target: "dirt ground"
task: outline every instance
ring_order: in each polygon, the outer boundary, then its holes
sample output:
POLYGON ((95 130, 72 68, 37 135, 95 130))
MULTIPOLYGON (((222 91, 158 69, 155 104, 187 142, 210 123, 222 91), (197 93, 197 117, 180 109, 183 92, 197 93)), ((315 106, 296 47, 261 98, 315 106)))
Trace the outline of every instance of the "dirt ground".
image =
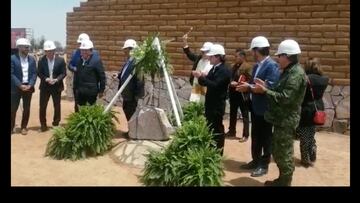
MULTIPOLYGON (((141 169, 127 165, 114 162, 108 154, 101 156, 73 162, 73 161, 54 160, 44 156, 47 143, 52 134, 51 130, 46 132, 39 132, 39 91, 37 88, 32 99, 28 135, 24 136, 19 133, 19 128, 21 116, 21 108, 19 107, 17 118, 17 133, 12 135, 11 140, 11 186, 139 186, 143 185, 138 181, 138 176, 142 174, 141 169)), ((299 165, 300 160, 299 141, 295 141, 295 161, 296 165, 292 186, 350 186, 350 136, 326 132, 318 132, 316 135, 318 150, 317 160, 314 167, 306 168, 299 165)), ((227 139, 225 144, 224 159, 225 174, 224 181, 224 186, 262 186, 265 181, 275 179, 278 175, 278 170, 276 164, 272 161, 269 167, 269 173, 265 176, 254 178, 250 176, 250 171, 240 169, 239 166, 251 160, 250 145, 251 139, 244 143, 239 143, 237 139, 227 139)), ((62 119, 60 123, 62 125, 66 122, 65 119, 69 114, 73 112, 73 102, 68 100, 63 96, 61 105, 62 119)), ((51 125, 53 113, 52 100, 49 101, 47 113, 47 119, 48 125, 51 125)), ((125 117, 121 110, 121 124, 119 128, 126 131, 127 129, 125 117)), ((242 123, 240 119, 237 126, 237 131, 242 132, 242 123)), ((126 140, 117 137, 113 142, 121 142, 126 140)), ((228 120, 224 120, 224 124, 227 130, 228 120)), ((242 135, 238 132, 238 136, 242 135)))

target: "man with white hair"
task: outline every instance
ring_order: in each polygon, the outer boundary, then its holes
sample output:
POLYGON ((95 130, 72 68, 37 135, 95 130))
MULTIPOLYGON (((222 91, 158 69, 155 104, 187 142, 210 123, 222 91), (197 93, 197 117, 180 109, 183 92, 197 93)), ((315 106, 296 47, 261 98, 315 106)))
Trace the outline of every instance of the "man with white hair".
POLYGON ((21 125, 21 134, 26 135, 28 130, 27 129, 30 113, 30 107, 32 95, 34 91, 34 86, 36 82, 37 77, 36 62, 35 58, 29 55, 29 49, 31 45, 28 39, 24 38, 20 38, 16 41, 16 45, 18 49, 18 53, 11 56, 11 132, 13 135, 14 130, 16 114, 21 98, 23 102, 23 111, 21 125))
POLYGON ((208 124, 210 128, 213 132, 214 140, 216 141, 217 147, 223 155, 224 142, 225 138, 223 122, 223 116, 225 112, 225 99, 226 101, 228 87, 231 79, 231 73, 230 69, 226 66, 225 61, 225 51, 223 46, 219 44, 213 44, 210 48, 210 50, 207 54, 209 57, 210 62, 213 66, 207 74, 200 71, 192 71, 193 76, 198 79, 200 85, 207 87, 207 91, 205 97, 205 116, 207 120, 208 124))
MULTIPOLYGON (((188 35, 189 34, 185 34, 183 37, 184 46, 183 49, 184 52, 188 58, 190 60, 193 62, 193 66, 192 71, 197 70, 195 71, 200 71, 206 74, 208 73, 208 71, 213 67, 210 63, 209 57, 205 54, 209 52, 210 48, 213 44, 214 43, 209 42, 205 42, 201 48, 200 47, 201 54, 198 55, 193 53, 190 49, 187 41, 188 35)), ((205 97, 206 89, 206 87, 199 85, 197 78, 195 78, 191 73, 189 80, 191 85, 193 86, 189 101, 204 101, 205 97)))
POLYGON ((66 74, 66 64, 63 58, 55 55, 55 51, 56 47, 53 41, 48 40, 44 42, 43 49, 45 51, 45 55, 40 59, 38 63, 38 75, 41 81, 39 86, 40 92, 40 110, 39 115, 41 127, 39 131, 43 132, 48 130, 46 119, 46 111, 48 103, 50 96, 52 97, 54 109, 54 115, 52 125, 54 126, 58 126, 61 119, 61 93, 64 89, 63 79, 65 78, 66 74))

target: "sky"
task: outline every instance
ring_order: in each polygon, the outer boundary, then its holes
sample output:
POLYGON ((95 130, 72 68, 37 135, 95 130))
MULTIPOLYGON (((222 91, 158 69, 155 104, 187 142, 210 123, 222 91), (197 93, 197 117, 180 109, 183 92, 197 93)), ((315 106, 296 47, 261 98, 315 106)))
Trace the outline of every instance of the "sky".
POLYGON ((88 0, 11 0, 11 28, 32 28, 34 38, 37 39, 43 36, 48 40, 59 41, 64 47, 66 44, 66 12, 73 12, 73 7, 79 7, 81 2, 85 2, 88 0))

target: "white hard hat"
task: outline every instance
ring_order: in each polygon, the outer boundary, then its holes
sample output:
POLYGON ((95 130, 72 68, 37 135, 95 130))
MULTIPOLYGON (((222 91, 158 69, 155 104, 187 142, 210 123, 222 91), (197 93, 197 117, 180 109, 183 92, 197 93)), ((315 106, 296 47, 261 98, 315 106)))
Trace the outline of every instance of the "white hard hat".
POLYGON ((53 41, 48 40, 46 41, 45 41, 43 45, 43 49, 46 51, 51 50, 55 50, 56 48, 56 47, 53 41))
POLYGON ((251 50, 256 47, 260 48, 265 47, 270 47, 270 45, 267 39, 268 38, 266 38, 262 36, 258 36, 254 38, 253 38, 251 42, 251 46, 250 46, 249 50, 251 50))
POLYGON ((90 39, 89 35, 85 33, 82 33, 78 36, 77 43, 80 43, 84 40, 90 40, 90 39))
POLYGON ((95 46, 93 46, 93 42, 90 40, 84 40, 81 42, 80 49, 91 49, 95 46))
POLYGON ((301 53, 301 51, 299 45, 295 40, 290 39, 282 41, 280 44, 279 44, 277 52, 276 51, 275 55, 283 54, 292 55, 296 55, 301 53))
POLYGON ((207 56, 220 55, 225 55, 225 51, 223 46, 219 44, 213 44, 210 48, 209 52, 206 54, 207 56))
POLYGON ((122 48, 122 49, 129 48, 129 47, 133 48, 137 47, 137 45, 136 41, 132 39, 127 39, 129 40, 126 40, 122 48))
POLYGON ((27 46, 31 46, 31 45, 28 39, 24 38, 19 38, 16 42, 16 46, 22 45, 27 46))
POLYGON ((210 42, 205 42, 200 50, 203 51, 209 51, 211 46, 214 44, 210 42))

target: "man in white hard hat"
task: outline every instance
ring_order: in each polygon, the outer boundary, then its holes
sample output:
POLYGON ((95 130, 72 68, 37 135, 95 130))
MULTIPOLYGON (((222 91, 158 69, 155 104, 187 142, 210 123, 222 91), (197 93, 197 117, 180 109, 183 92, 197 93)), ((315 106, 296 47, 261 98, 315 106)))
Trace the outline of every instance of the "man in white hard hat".
MULTIPOLYGON (((78 48, 73 51, 70 59, 68 64, 68 68, 71 72, 75 73, 77 70, 77 64, 81 59, 80 46, 82 41, 86 40, 90 40, 90 39, 89 35, 85 33, 81 33, 78 37, 77 41, 78 47, 78 48)), ((75 112, 78 112, 78 103, 77 92, 74 84, 76 79, 74 73, 73 78, 73 86, 74 104, 75 102, 74 108, 75 112)), ((92 55, 98 56, 98 52, 94 49, 92 49, 92 55)))
POLYGON ((80 45, 81 55, 81 60, 78 61, 76 68, 74 86, 77 92, 78 105, 81 106, 89 104, 91 105, 95 104, 97 97, 102 98, 105 88, 106 83, 106 79, 104 70, 102 62, 100 56, 97 54, 93 54, 93 48, 94 48, 92 40, 83 40, 80 45))
MULTIPOLYGON (((123 103, 123 110, 128 122, 136 110, 137 107, 138 99, 144 96, 144 78, 139 79, 135 73, 125 88, 122 93, 123 103)), ((124 53, 125 57, 125 63, 119 72, 116 77, 119 79, 119 84, 118 88, 119 90, 129 76, 134 71, 135 59, 131 55, 131 50, 137 47, 136 41, 132 39, 127 39, 124 43, 122 49, 124 53)))
MULTIPOLYGON (((209 52, 210 48, 213 44, 214 43, 209 42, 205 42, 201 48, 200 49, 201 53, 198 55, 192 52, 191 51, 187 41, 188 37, 188 33, 183 36, 184 47, 183 45, 183 50, 186 55, 193 63, 192 71, 196 70, 197 71, 201 71, 205 73, 209 73, 207 72, 213 67, 210 63, 209 57, 205 54, 209 52)), ((193 86, 189 101, 193 101, 197 102, 200 101, 204 102, 204 99, 206 91, 206 87, 200 86, 198 83, 197 79, 191 74, 189 80, 191 85, 193 86)))
POLYGON ((241 92, 250 92, 251 104, 251 119, 252 123, 251 128, 251 147, 252 161, 244 165, 240 166, 242 169, 253 170, 250 176, 257 177, 267 174, 271 156, 271 146, 272 128, 272 124, 268 122, 264 119, 264 114, 268 107, 268 97, 264 94, 253 92, 251 88, 256 78, 266 81, 267 85, 271 87, 278 81, 280 73, 276 62, 269 56, 270 50, 270 45, 267 39, 261 35, 252 39, 250 49, 256 63, 253 68, 252 75, 252 79, 249 83, 245 82, 238 85, 237 90, 241 92))
POLYGON ((275 86, 271 87, 263 80, 258 78, 254 80, 256 84, 253 90, 256 93, 265 94, 269 100, 269 106, 264 115, 266 121, 273 124, 274 128, 272 142, 272 155, 279 169, 279 177, 272 181, 266 181, 264 186, 290 186, 295 168, 293 156, 294 152, 293 146, 296 127, 298 126, 300 119, 301 106, 305 93, 307 81, 305 73, 299 62, 299 56, 301 52, 300 48, 297 42, 291 39, 282 41, 279 45, 278 50, 275 55, 277 55, 281 71, 281 75, 279 81, 275 86))
POLYGON ((219 44, 213 44, 207 54, 209 57, 210 62, 213 66, 207 74, 200 71, 192 71, 193 76, 198 79, 199 84, 207 87, 207 91, 205 97, 205 116, 209 125, 210 129, 213 130, 214 139, 217 144, 217 148, 221 150, 221 154, 223 154, 224 142, 225 139, 223 121, 223 116, 225 112, 225 102, 227 95, 228 86, 230 82, 231 78, 231 73, 230 69, 226 66, 225 61, 225 51, 223 46, 219 44))
POLYGON ((23 109, 21 125, 21 134, 26 135, 28 130, 27 129, 30 113, 30 107, 32 95, 34 91, 34 86, 36 82, 37 77, 36 62, 35 58, 29 55, 29 49, 31 45, 28 39, 24 38, 20 38, 16 41, 16 45, 18 49, 18 53, 11 56, 11 133, 14 133, 14 129, 17 110, 21 99, 23 104, 23 109))
POLYGON ((54 114, 53 119, 52 126, 58 126, 61 119, 61 93, 64 89, 63 79, 65 78, 66 74, 66 65, 65 60, 61 57, 55 55, 55 51, 56 47, 53 41, 48 40, 44 42, 43 49, 45 52, 45 56, 41 57, 38 63, 38 75, 41 81, 39 86, 40 92, 40 110, 39 115, 41 127, 39 131, 43 132, 48 130, 46 118, 46 111, 50 95, 52 98, 54 109, 54 114))

